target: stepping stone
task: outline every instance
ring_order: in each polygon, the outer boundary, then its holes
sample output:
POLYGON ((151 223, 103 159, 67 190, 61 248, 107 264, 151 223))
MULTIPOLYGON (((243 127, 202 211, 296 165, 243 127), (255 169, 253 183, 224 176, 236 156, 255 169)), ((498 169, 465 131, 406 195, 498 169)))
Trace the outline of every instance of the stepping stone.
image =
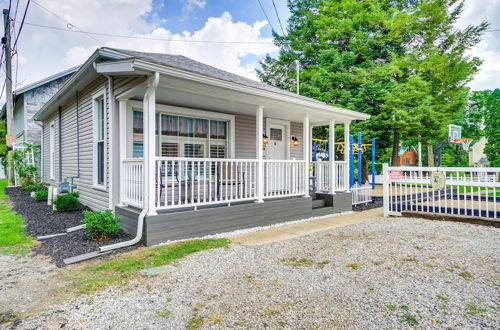
POLYGON ((165 273, 170 273, 175 271, 178 269, 174 266, 168 265, 162 265, 164 266, 160 266, 146 269, 141 270, 140 273, 144 275, 151 276, 157 275, 165 273))

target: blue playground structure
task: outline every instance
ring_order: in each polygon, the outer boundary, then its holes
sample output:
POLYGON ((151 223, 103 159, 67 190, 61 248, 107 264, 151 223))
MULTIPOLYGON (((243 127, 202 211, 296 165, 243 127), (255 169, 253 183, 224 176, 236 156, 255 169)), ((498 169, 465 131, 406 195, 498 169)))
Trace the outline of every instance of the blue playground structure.
MULTIPOLYGON (((372 181, 371 179, 372 189, 375 189, 376 161, 376 139, 372 138, 372 144, 362 144, 362 133, 358 131, 357 138, 357 143, 355 143, 354 138, 351 134, 349 144, 350 144, 348 161, 350 162, 350 166, 349 181, 350 187, 353 187, 356 181, 355 174, 355 158, 357 158, 357 169, 358 167, 357 183, 360 187, 362 184, 362 154, 367 151, 367 147, 371 149, 371 171, 372 181), (357 157, 354 156, 357 152, 357 157)), ((321 149, 327 151, 327 160, 331 158, 329 151, 329 140, 313 139, 313 161, 318 161, 318 156, 321 152, 321 149), (322 148, 320 144, 327 145, 322 148)), ((345 150, 344 142, 335 142, 336 150, 343 154, 345 150)))

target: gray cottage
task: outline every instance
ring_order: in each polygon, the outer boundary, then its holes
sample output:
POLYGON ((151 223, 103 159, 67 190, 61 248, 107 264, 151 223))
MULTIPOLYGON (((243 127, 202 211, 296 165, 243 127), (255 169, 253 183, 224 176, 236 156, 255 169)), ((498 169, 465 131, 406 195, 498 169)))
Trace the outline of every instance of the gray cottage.
MULTIPOLYGON (((16 90, 13 94, 14 102, 13 123, 13 127, 17 142, 27 142, 37 144, 41 144, 41 136, 42 130, 40 124, 35 122, 33 119, 34 114, 39 111, 42 106, 57 92, 79 67, 74 67, 61 72, 16 90)), ((5 120, 6 112, 6 107, 5 103, 0 112, 0 119, 5 120)))
MULTIPOLYGON (((122 220, 123 229, 152 245, 175 239, 197 237, 236 229, 266 225, 286 220, 293 220, 351 210, 351 201, 348 182, 348 160, 332 160, 314 164, 311 160, 311 136, 313 126, 327 125, 333 130, 336 125, 345 125, 345 137, 349 137, 349 124, 353 121, 366 120, 368 115, 324 103, 226 72, 182 56, 150 53, 100 47, 36 114, 34 119, 43 122, 43 180, 55 186, 69 178, 75 181, 82 203, 96 210, 112 209, 122 220), (321 185, 310 184, 320 181, 321 185)), ((335 143, 333 132, 329 138, 335 143)))

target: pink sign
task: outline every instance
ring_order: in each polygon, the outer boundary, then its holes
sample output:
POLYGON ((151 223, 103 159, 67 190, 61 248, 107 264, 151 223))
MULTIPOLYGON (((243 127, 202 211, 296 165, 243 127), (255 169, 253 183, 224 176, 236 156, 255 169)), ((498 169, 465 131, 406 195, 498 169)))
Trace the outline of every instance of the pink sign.
POLYGON ((398 171, 393 170, 389 171, 389 179, 394 180, 400 180, 402 177, 402 171, 398 171))

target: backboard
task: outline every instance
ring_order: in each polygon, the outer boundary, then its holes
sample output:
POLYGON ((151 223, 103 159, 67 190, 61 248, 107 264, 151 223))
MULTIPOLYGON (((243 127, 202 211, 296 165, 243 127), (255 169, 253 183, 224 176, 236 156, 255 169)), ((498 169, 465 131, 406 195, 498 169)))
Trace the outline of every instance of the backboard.
POLYGON ((449 124, 448 127, 448 141, 452 144, 455 140, 463 138, 462 137, 462 127, 457 125, 449 124))

